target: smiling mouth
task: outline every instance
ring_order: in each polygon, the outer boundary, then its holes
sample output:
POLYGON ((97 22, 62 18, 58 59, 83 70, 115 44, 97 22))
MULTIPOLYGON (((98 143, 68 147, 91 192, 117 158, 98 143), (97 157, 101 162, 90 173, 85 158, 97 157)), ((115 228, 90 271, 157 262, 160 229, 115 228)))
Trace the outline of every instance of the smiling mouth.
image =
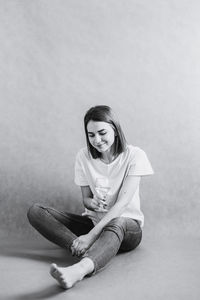
POLYGON ((104 144, 105 146, 105 143, 98 145, 95 146, 101 148, 104 144))

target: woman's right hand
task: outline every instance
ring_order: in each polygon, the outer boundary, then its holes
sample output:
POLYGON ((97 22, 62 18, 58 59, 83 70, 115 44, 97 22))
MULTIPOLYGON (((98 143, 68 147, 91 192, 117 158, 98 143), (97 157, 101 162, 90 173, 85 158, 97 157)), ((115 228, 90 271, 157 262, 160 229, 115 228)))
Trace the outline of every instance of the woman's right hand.
POLYGON ((102 199, 95 197, 91 198, 85 198, 84 201, 84 206, 88 209, 92 211, 99 212, 106 212, 108 211, 107 206, 107 204, 102 199))
POLYGON ((92 197, 91 206, 92 210, 98 212, 106 212, 108 211, 107 206, 107 204, 102 199, 95 197, 93 199, 92 197))
POLYGON ((89 187, 90 186, 81 186, 82 195, 83 199, 83 203, 86 209, 93 211, 102 212, 107 212, 108 210, 107 204, 100 198, 93 195, 89 187))

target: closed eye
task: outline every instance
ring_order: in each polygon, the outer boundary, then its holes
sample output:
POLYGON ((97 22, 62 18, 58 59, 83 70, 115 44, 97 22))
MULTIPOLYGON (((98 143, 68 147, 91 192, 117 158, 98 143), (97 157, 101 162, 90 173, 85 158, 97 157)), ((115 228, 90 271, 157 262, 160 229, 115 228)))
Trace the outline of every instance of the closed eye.
MULTIPOLYGON (((103 136, 104 135, 108 133, 105 131, 99 131, 99 133, 98 131, 99 135, 103 136)), ((88 136, 90 137, 94 137, 96 135, 90 132, 88 132, 88 136)))

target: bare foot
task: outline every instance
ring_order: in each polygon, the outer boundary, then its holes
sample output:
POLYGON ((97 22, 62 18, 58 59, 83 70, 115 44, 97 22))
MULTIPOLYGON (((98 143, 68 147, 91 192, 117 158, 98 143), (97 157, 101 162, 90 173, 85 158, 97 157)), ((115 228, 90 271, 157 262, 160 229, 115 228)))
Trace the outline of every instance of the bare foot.
POLYGON ((52 264, 50 269, 50 273, 52 277, 56 279, 62 288, 63 287, 64 289, 68 289, 75 285, 78 281, 81 281, 84 277, 85 276, 90 273, 94 270, 94 264, 92 260, 88 258, 83 258, 80 262, 68 267, 59 267, 55 264, 52 264))

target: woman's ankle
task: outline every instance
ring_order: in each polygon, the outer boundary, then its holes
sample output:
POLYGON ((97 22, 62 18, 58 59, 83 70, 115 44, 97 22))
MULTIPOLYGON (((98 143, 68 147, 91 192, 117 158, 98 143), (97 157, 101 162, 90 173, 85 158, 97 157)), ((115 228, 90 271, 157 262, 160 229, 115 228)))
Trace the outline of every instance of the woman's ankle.
POLYGON ((79 263, 81 268, 83 272, 84 277, 85 276, 93 272, 94 270, 94 262, 88 257, 84 257, 79 263))

